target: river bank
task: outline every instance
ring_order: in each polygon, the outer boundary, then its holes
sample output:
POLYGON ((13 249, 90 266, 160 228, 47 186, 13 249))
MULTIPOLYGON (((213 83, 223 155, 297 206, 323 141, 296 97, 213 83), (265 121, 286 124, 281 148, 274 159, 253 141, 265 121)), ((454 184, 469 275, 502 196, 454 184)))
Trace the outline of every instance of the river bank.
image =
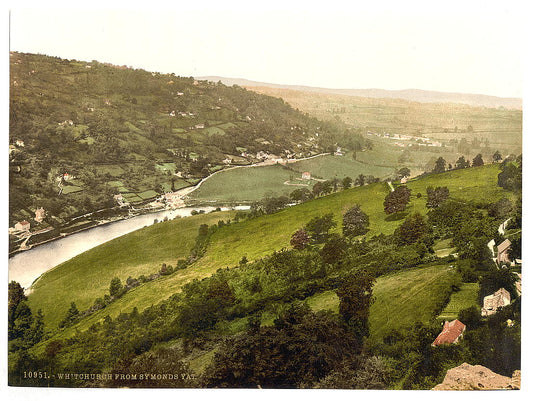
MULTIPOLYGON (((48 270, 86 251, 106 242, 155 223, 176 218, 185 218, 192 215, 191 212, 200 208, 185 207, 173 210, 169 209, 139 215, 124 219, 113 221, 61 237, 15 255, 9 258, 9 280, 17 281, 25 288, 29 288, 35 280, 48 270)), ((217 209, 215 207, 210 206, 201 208, 206 214, 217 209)), ((249 208, 248 206, 238 206, 234 208, 240 210, 249 208)), ((232 208, 221 208, 221 210, 229 210, 232 208)))

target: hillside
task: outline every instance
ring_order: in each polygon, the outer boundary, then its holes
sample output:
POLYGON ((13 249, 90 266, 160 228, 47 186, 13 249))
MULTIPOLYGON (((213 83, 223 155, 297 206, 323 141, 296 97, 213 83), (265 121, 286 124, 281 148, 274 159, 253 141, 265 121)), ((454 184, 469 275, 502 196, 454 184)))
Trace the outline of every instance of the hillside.
POLYGON ((121 195, 124 202, 140 205, 147 204, 161 194, 194 184, 207 175, 226 166, 225 160, 233 159, 235 164, 249 164, 271 157, 301 157, 319 153, 326 146, 330 146, 336 128, 296 111, 283 101, 240 88, 168 74, 162 74, 97 62, 82 62, 39 55, 11 52, 10 60, 10 225, 28 219, 34 231, 66 226, 73 218, 102 208, 113 214, 112 208, 118 205, 113 196, 121 195), (34 219, 34 212, 43 206, 47 216, 43 222, 34 219))
MULTIPOLYGON (((104 309, 81 322, 81 326, 86 328, 106 315, 115 316, 136 306, 140 310, 165 299, 178 290, 189 280, 206 277, 227 266, 235 266, 244 255, 249 260, 256 260, 284 247, 288 247, 291 235, 313 217, 332 212, 338 224, 334 231, 341 232, 341 215, 351 206, 358 204, 370 217, 370 231, 367 236, 381 233, 390 234, 402 223, 402 219, 392 219, 383 212, 383 200, 389 191, 387 184, 377 183, 342 191, 288 208, 279 212, 232 224, 221 228, 212 235, 206 254, 189 268, 138 287, 104 309)), ((178 258, 186 256, 196 235, 198 225, 204 223, 214 224, 222 217, 217 213, 158 224, 138 231, 93 249, 57 267, 38 280, 29 299, 32 308, 42 308, 48 322, 55 325, 64 315, 71 301, 75 301, 80 309, 88 308, 97 297, 108 291, 110 279, 117 274, 124 282, 128 276, 157 272, 159 263, 174 263, 178 258), (179 240, 182 245, 178 247, 176 232, 183 233, 179 240), (135 249, 123 256, 122 248, 135 249), (145 234, 154 237, 148 242, 144 242, 145 234), (57 283, 63 283, 59 292, 56 287, 57 283), (158 246, 152 247, 155 242, 158 246)), ((487 165, 480 167, 446 172, 409 181, 407 185, 413 192, 411 203, 405 214, 417 211, 426 215, 426 186, 445 186, 449 188, 451 198, 459 200, 477 200, 482 198, 488 202, 512 195, 496 186, 499 165, 487 165)))
POLYGON ((429 91, 415 89, 395 90, 373 89, 339 89, 314 87, 293 85, 285 85, 268 83, 253 81, 245 79, 220 77, 216 76, 207 76, 197 78, 216 82, 220 81, 227 85, 234 85, 254 87, 266 87, 278 89, 286 89, 299 91, 350 96, 358 97, 377 98, 403 99, 410 101, 428 103, 457 103, 494 108, 503 107, 510 109, 522 109, 522 99, 516 98, 504 98, 479 94, 471 94, 429 91))

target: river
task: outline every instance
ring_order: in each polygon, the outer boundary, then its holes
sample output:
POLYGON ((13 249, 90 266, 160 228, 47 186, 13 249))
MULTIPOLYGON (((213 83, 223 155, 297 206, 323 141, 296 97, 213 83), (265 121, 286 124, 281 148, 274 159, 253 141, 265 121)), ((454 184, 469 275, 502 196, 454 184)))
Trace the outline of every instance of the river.
MULTIPOLYGON (((136 216, 128 219, 120 220, 78 232, 19 253, 9 259, 9 281, 16 281, 27 290, 35 280, 44 273, 54 267, 94 247, 139 229, 153 224, 155 219, 161 221, 166 218, 171 219, 190 216, 192 210, 203 210, 208 213, 216 208, 212 207, 203 207, 199 208, 185 207, 172 210, 165 210, 136 216)), ((239 206, 234 209, 248 209, 248 206, 239 206)), ((220 208, 225 211, 229 208, 220 208)))

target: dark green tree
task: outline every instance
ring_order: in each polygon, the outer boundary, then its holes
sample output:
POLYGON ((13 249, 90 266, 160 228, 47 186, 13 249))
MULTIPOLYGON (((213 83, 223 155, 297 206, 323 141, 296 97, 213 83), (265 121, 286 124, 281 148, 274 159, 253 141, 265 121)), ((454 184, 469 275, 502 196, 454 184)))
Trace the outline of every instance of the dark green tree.
POLYGON ((124 294, 123 293, 124 288, 123 285, 118 277, 114 277, 111 281, 109 289, 109 292, 112 297, 119 297, 124 294))
POLYGON ((464 156, 460 156, 456 162, 456 163, 455 167, 458 169, 462 169, 470 167, 470 163, 467 159, 466 161, 464 156))
POLYGON ((339 313, 344 323, 352 330, 356 337, 361 340, 369 335, 369 324, 368 319, 370 312, 370 307, 374 300, 373 295, 373 286, 375 282, 375 278, 366 270, 359 270, 359 271, 346 277, 335 293, 339 298, 339 313))
POLYGON ((368 215, 364 213, 361 209, 359 205, 356 205, 351 208, 344 214, 343 219, 343 235, 350 237, 366 234, 369 230, 369 219, 368 215))
POLYGON ((384 207, 385 213, 390 214, 398 212, 405 210, 410 200, 411 191, 412 190, 403 185, 398 187, 387 195, 384 201, 384 207))
POLYGON ((426 190, 428 198, 426 205, 426 207, 432 209, 438 207, 444 203, 449 197, 449 191, 447 187, 437 187, 435 188, 431 187, 427 187, 426 190))
POLYGON ((318 243, 325 241, 328 235, 329 231, 336 226, 336 222, 333 219, 333 213, 329 213, 322 216, 315 217, 308 222, 304 228, 313 242, 318 243))
POLYGON ((435 165, 432 171, 434 173, 442 173, 446 171, 446 162, 444 158, 442 157, 440 157, 436 160, 435 165))
POLYGON ((472 166, 474 167, 478 167, 484 165, 484 162, 481 154, 477 154, 474 158, 472 162, 472 166))
POLYGON ((80 316, 79 311, 75 303, 76 302, 72 302, 70 307, 67 312, 64 319, 59 323, 59 327, 62 328, 70 327, 72 325, 78 320, 80 316))
POLYGON ((397 240, 400 245, 406 245, 413 244, 422 239, 430 233, 430 229, 425 219, 419 212, 415 212, 415 213, 407 217, 405 221, 396 229, 395 234, 397 240))
POLYGON ((345 177, 342 181, 342 185, 344 189, 348 189, 351 188, 352 184, 352 178, 348 177, 345 177))
POLYGON ((342 259, 345 254, 347 249, 347 245, 344 239, 340 235, 336 234, 332 234, 328 240, 324 245, 320 252, 323 262, 329 264, 333 264, 342 262, 342 259))
POLYGON ((497 150, 493 155, 492 158, 494 163, 495 162, 499 162, 503 159, 501 153, 497 150))

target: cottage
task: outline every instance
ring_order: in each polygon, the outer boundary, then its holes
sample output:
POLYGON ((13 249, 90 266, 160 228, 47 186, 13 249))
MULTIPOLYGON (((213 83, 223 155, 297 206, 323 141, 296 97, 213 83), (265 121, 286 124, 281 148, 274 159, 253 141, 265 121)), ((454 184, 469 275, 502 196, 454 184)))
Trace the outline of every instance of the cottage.
POLYGON ((23 140, 16 140, 15 145, 19 147, 25 147, 25 144, 23 140))
POLYGON ((176 115, 175 111, 174 110, 170 112, 169 115, 170 116, 172 117, 176 115))
POLYGON ((302 180, 310 180, 311 178, 311 174, 308 172, 303 172, 302 175, 302 180))
POLYGON ((467 327, 463 323, 456 319, 450 322, 445 320, 444 326, 441 332, 437 337, 432 344, 434 347, 439 345, 446 344, 453 344, 457 343, 462 335, 466 328, 467 327))
POLYGON ((34 220, 38 222, 39 223, 41 223, 44 219, 46 215, 45 209, 41 207, 35 211, 35 216, 34 220))
POLYGON ((24 221, 16 223, 15 225, 15 229, 21 231, 25 231, 29 232, 30 228, 31 227, 29 222, 25 220, 24 221))
POLYGON ((205 124, 196 124, 195 127, 197 129, 201 129, 205 128, 205 124))
POLYGON ((481 316, 489 316, 496 313, 498 309, 510 304, 511 297, 509 292, 503 288, 501 288, 493 294, 484 297, 483 302, 483 307, 481 310, 481 316))
POLYGON ((505 239, 502 243, 498 245, 497 250, 497 263, 509 263, 510 261, 508 253, 509 252, 511 247, 511 243, 509 239, 505 239))
POLYGON ((409 178, 405 176, 401 178, 400 183, 403 184, 407 183, 408 179, 409 178))

